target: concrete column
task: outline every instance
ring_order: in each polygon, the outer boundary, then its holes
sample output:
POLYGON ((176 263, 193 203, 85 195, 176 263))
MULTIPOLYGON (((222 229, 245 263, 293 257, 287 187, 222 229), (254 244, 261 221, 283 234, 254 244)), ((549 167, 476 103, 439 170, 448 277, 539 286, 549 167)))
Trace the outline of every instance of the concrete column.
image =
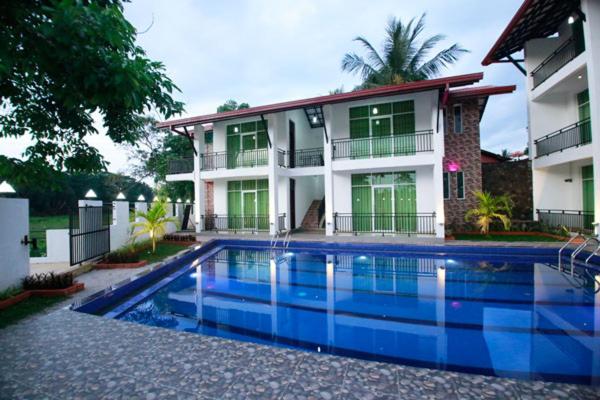
POLYGON ((434 199, 436 218, 435 233, 438 238, 445 238, 445 216, 443 192, 443 160, 445 152, 445 126, 442 109, 438 109, 436 105, 432 114, 432 126, 434 126, 433 142, 434 154, 433 179, 434 193, 434 199), (439 130, 438 132, 436 124, 439 117, 439 130))
MULTIPOLYGON (((173 209, 173 203, 167 202, 169 203, 165 203, 166 211, 166 216, 168 217, 172 217, 174 216, 173 209)), ((166 232, 169 233, 176 232, 177 228, 176 224, 172 222, 168 222, 166 228, 166 232)))
POLYGON ((334 222, 333 218, 334 214, 333 183, 332 158, 332 139, 333 135, 332 122, 332 105, 325 105, 323 109, 325 124, 328 136, 328 140, 325 139, 325 134, 323 139, 324 143, 324 180, 325 214, 325 227, 326 235, 329 236, 333 235, 334 231, 334 222))
POLYGON ((591 116, 592 138, 592 143, 594 178, 594 188, 595 234, 600 235, 600 2, 593 0, 583 0, 581 3, 582 11, 586 16, 586 20, 583 24, 584 29, 585 51, 587 55, 587 75, 589 94, 591 116))
POLYGON ((129 203, 126 201, 116 201, 112 202, 113 210, 112 214, 113 218, 112 224, 110 227, 110 245, 111 251, 123 246, 129 238, 129 203))
MULTIPOLYGON (((148 210, 148 203, 144 202, 135 202, 134 204, 134 208, 136 213, 141 212, 147 212, 148 210)), ((138 241, 143 240, 148 239, 148 235, 145 234, 135 239, 138 241)), ((143 218, 136 216, 135 218, 135 222, 140 222, 144 219, 143 218)), ((132 231, 132 234, 137 231, 141 228, 137 228, 132 231)))
POLYGON ((279 229, 278 223, 279 205, 279 195, 278 191, 279 169, 277 165, 277 158, 276 133, 281 127, 278 120, 271 114, 268 119, 268 133, 273 145, 268 150, 268 173, 269 195, 269 213, 270 227, 269 231, 271 235, 275 234, 279 229))
POLYGON ((194 158, 194 210, 193 210, 196 232, 200 232, 204 230, 204 226, 201 222, 205 212, 206 194, 205 183, 201 178, 201 156, 205 150, 205 133, 202 125, 196 125, 194 128, 194 144, 197 154, 194 158))

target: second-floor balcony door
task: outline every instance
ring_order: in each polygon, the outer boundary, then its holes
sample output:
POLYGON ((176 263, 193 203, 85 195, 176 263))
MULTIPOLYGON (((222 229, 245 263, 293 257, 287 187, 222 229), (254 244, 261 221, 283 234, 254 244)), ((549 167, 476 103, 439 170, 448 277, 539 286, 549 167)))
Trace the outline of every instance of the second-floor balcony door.
POLYGON ((582 186, 583 194, 582 192, 583 202, 582 206, 584 214, 584 229, 593 229, 594 213, 594 190, 593 169, 593 165, 582 167, 582 186))
POLYGON ((393 151, 391 124, 391 117, 383 117, 381 118, 377 118, 371 119, 371 128, 372 136, 370 153, 376 157, 391 156, 393 151))

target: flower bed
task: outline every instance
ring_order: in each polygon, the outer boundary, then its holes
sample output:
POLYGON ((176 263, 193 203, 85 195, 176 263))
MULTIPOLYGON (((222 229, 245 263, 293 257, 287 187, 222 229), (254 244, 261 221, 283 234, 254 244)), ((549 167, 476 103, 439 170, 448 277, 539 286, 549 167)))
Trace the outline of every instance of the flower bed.
POLYGON ((94 269, 119 269, 138 268, 146 265, 149 263, 145 260, 141 260, 137 262, 121 263, 111 263, 104 261, 99 262, 94 265, 94 269))
POLYGON ((75 282, 70 286, 65 288, 55 289, 40 289, 26 290, 14 296, 8 298, 4 300, 0 301, 0 310, 3 310, 23 301, 33 296, 46 297, 60 297, 64 296, 71 295, 84 289, 84 283, 75 282))
MULTIPOLYGON (((545 232, 525 231, 490 231, 488 235, 484 235, 479 231, 466 231, 464 232, 458 232, 451 235, 446 236, 446 240, 454 240, 461 235, 468 235, 477 236, 482 238, 489 237, 492 241, 494 236, 525 236, 534 238, 538 237, 555 239, 558 241, 566 241, 570 238, 550 233, 545 232)), ((575 243, 579 243, 576 240, 575 243)))

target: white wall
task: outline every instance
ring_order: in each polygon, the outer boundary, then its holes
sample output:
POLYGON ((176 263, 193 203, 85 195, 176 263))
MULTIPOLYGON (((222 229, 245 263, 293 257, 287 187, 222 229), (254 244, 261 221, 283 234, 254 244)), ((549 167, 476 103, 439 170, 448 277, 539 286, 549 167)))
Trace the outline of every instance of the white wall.
MULTIPOLYGON (((312 129, 310 126, 304 110, 300 109, 301 110, 294 110, 286 112, 288 120, 294 121, 296 134, 295 133, 296 145, 296 150, 318 148, 323 148, 323 128, 318 128, 312 129)), ((289 137, 289 132, 286 132, 285 149, 289 148, 287 144, 289 137)), ((289 124, 287 129, 289 131, 289 124)))
POLYGON ((583 205, 582 192, 582 181, 581 168, 582 166, 591 164, 591 160, 564 164, 542 169, 533 169, 533 185, 534 207, 540 209, 582 210, 583 205), (572 182, 565 182, 570 179, 572 182))
POLYGON ((19 284, 20 280, 29 274, 30 265, 29 258, 29 245, 20 244, 24 237, 29 234, 29 199, 0 198, 0 255, 0 290, 19 284))
POLYGON ((295 209, 296 223, 296 227, 300 227, 302 221, 312 202, 316 200, 322 200, 324 196, 324 180, 323 176, 309 176, 307 177, 300 177, 295 179, 296 183, 295 193, 296 195, 295 209))

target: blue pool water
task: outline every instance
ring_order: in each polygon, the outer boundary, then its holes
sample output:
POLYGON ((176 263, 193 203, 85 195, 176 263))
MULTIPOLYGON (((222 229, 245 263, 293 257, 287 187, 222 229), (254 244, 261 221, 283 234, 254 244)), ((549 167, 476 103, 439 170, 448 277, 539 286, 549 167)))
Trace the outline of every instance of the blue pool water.
POLYGON ((555 257, 480 256, 467 258, 459 255, 386 255, 346 252, 342 250, 292 250, 273 259, 270 251, 229 246, 214 251, 211 257, 189 262, 169 277, 147 288, 143 298, 135 298, 113 309, 110 315, 119 319, 166 328, 368 359, 507 377, 599 384, 600 376, 600 271, 578 268, 572 274, 558 271, 555 257))

